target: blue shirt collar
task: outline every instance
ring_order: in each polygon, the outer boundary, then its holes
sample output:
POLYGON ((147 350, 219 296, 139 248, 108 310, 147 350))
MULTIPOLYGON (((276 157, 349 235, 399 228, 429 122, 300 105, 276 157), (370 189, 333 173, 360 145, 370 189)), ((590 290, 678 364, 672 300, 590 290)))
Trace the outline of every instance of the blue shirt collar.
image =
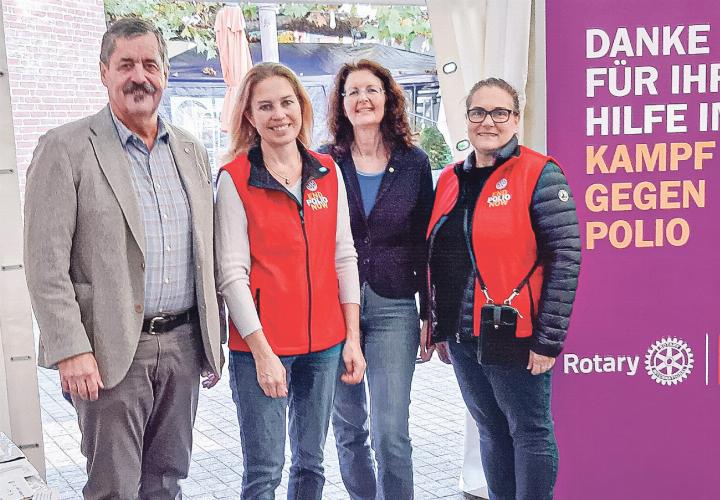
MULTIPOLYGON (((124 147, 130 140, 134 140, 140 143, 143 143, 139 136, 130 130, 115 114, 110 107, 110 109, 112 118, 115 125, 122 144, 124 147)), ((163 119, 158 115, 158 127, 156 139, 167 143, 169 136, 168 128, 166 126, 163 119)))

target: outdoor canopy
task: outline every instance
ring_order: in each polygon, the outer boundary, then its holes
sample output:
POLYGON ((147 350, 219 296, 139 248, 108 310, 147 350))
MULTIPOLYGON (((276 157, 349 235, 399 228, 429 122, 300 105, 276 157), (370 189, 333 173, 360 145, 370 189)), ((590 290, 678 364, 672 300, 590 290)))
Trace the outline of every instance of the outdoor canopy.
MULTIPOLYGON (((428 81, 436 79, 436 70, 434 54, 421 54, 401 49, 375 44, 362 44, 355 46, 339 43, 287 43, 279 45, 279 60, 293 69, 301 77, 335 75, 343 63, 355 61, 365 58, 375 61, 389 69, 400 83, 405 76, 414 76, 413 81, 418 81, 418 76, 427 75, 428 81)), ((222 82, 220 61, 216 58, 208 59, 193 48, 170 58, 170 81, 175 82, 222 82), (213 71, 204 70, 211 67, 213 71)), ((250 43, 251 60, 257 62, 262 60, 260 43, 250 43)))

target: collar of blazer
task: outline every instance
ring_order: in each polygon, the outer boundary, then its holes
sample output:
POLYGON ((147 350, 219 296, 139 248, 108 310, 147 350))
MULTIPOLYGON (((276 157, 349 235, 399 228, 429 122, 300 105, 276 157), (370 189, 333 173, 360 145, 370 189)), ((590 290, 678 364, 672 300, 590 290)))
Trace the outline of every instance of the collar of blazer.
MULTIPOLYGON (((90 119, 90 138, 96 158, 120 206, 129 228, 143 255, 145 255, 145 236, 137 198, 132 182, 130 165, 113 121, 109 104, 90 119)), ((201 183, 209 183, 204 157, 194 142, 185 138, 184 134, 165 121, 168 131, 170 148, 190 205, 193 231, 196 225, 195 208, 201 194, 201 183)))

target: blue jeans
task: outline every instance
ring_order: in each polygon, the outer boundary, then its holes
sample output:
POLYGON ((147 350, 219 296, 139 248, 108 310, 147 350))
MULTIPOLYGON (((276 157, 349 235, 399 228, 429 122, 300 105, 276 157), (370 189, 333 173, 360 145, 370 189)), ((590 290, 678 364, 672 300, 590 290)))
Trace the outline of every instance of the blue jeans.
MULTIPOLYGON (((334 408, 332 420, 343 481, 352 500, 370 500, 381 499, 408 500, 413 498, 413 485, 412 450, 409 433, 409 410, 411 385, 419 342, 419 321, 415 298, 392 299, 379 296, 365 283, 361 303, 361 328, 364 352, 367 363, 366 379, 361 384, 353 386, 338 382, 336 386, 334 408), (377 480, 369 442, 370 436, 377 463, 377 480), (369 420, 366 384, 369 388, 370 402, 369 420)), ((341 361, 340 374, 345 369, 341 361)))
POLYGON ((551 371, 535 376, 523 367, 483 365, 478 362, 476 343, 457 343, 450 340, 449 345, 452 362, 463 398, 478 427, 482 462, 488 483, 490 500, 551 500, 557 474, 558 455, 550 406, 551 392, 551 371))
POLYGON ((304 355, 279 357, 286 369, 289 388, 287 398, 270 398, 264 394, 258 383, 254 358, 250 353, 230 351, 230 382, 239 420, 244 466, 242 496, 243 500, 274 500, 276 489, 280 483, 284 462, 286 409, 289 405, 289 423, 288 430, 292 454, 287 498, 293 500, 321 500, 324 483, 323 451, 327 433, 341 345, 323 351, 304 355))

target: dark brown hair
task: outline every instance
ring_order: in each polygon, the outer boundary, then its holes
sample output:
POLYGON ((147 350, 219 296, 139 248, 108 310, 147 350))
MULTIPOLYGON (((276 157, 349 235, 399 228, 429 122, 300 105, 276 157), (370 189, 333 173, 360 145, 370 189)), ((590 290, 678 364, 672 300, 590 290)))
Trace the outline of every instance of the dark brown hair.
POLYGON ((486 79, 481 80, 474 84, 466 98, 466 109, 469 109, 474 93, 481 88, 486 87, 495 87, 505 91, 510 95, 513 101, 514 112, 519 114, 520 110, 518 93, 512 85, 500 78, 491 77, 486 79))
POLYGON ((394 79, 389 70, 374 61, 366 59, 362 59, 354 63, 345 63, 340 69, 335 78, 334 88, 330 98, 328 115, 329 125, 329 130, 333 137, 331 148, 335 154, 347 154, 354 140, 354 132, 353 127, 344 112, 343 101, 344 86, 350 73, 362 70, 367 70, 381 80, 386 99, 383 118, 380 124, 380 130, 385 146, 390 149, 400 146, 410 147, 413 143, 413 134, 410 127, 405 106, 406 102, 404 92, 394 79))
POLYGON ((147 34, 153 34, 157 41, 159 50, 166 75, 169 69, 169 61, 167 47, 166 43, 159 29, 149 21, 135 17, 128 17, 118 19, 110 26, 103 36, 101 42, 100 61, 107 67, 116 47, 116 41, 118 38, 129 39, 147 34))

